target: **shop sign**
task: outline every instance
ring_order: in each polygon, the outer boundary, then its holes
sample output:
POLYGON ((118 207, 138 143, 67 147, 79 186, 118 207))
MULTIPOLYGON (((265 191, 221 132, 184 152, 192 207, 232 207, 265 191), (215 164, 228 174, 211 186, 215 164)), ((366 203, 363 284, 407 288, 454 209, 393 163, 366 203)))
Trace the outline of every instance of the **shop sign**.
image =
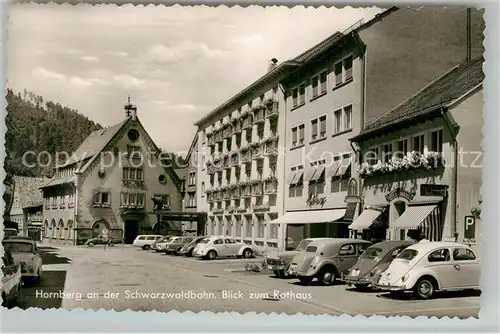
POLYGON ((475 224, 476 222, 476 218, 473 216, 465 216, 464 225, 464 239, 471 240, 473 239, 475 242, 475 232, 476 228, 475 224))
POLYGON ((448 186, 446 185, 426 184, 423 184, 421 185, 420 186, 420 195, 423 196, 432 196, 445 197, 447 196, 447 192, 448 186))

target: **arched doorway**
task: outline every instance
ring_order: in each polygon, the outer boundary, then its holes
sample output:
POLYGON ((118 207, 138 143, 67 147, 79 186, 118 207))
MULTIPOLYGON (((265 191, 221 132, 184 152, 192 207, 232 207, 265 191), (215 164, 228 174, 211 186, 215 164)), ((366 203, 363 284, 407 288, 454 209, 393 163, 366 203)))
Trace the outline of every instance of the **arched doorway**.
POLYGON ((57 236, 56 232, 57 232, 56 222, 53 218, 51 221, 50 229, 51 227, 51 236, 49 236, 53 239, 55 239, 57 236))
POLYGON ((68 241, 72 244, 74 243, 74 235, 73 224, 73 220, 68 220, 68 228, 67 226, 68 232, 67 237, 68 241))
POLYGON ((104 220, 105 219, 95 220, 92 226, 92 236, 93 238, 97 237, 102 234, 103 230, 105 229, 109 231, 109 224, 104 220))
POLYGON ((57 228, 58 233, 57 237, 60 239, 64 239, 64 223, 62 219, 60 219, 58 225, 58 230, 57 228))

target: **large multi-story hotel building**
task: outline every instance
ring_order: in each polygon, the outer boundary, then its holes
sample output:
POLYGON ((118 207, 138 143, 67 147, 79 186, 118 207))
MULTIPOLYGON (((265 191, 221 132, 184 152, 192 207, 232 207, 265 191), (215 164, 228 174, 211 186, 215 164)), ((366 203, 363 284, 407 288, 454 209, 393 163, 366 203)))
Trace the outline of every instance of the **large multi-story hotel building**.
POLYGON ((288 242, 296 242, 306 236, 352 236, 349 226, 365 209, 364 194, 358 173, 361 151, 350 139, 358 135, 371 122, 409 98, 452 67, 479 56, 485 51, 482 45, 484 23, 481 10, 461 8, 438 8, 402 9, 392 7, 365 23, 360 21, 341 33, 336 33, 300 55, 276 67, 262 78, 196 123, 200 131, 200 152, 206 151, 208 158, 198 169, 200 176, 199 203, 198 210, 210 212, 209 234, 229 234, 253 244, 285 247, 288 242), (280 148, 278 157, 274 158, 274 145, 280 148), (447 48, 435 48, 445 44, 447 48))

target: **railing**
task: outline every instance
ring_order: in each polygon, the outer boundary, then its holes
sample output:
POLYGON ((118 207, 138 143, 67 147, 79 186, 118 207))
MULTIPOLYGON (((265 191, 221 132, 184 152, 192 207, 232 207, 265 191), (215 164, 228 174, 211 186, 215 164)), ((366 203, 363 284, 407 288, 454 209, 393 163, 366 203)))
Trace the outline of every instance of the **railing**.
POLYGON ((214 134, 214 138, 215 142, 218 142, 222 140, 223 138, 223 136, 222 131, 218 131, 214 134))
POLYGON ((221 208, 215 208, 211 211, 215 214, 219 214, 223 213, 224 210, 221 208))
POLYGON ((226 138, 231 137, 232 133, 232 129, 230 125, 228 126, 227 127, 223 129, 223 137, 226 138))
POLYGON ((249 186, 245 186, 241 188, 241 197, 250 197, 252 196, 251 189, 249 186))
POLYGON ((251 114, 243 118, 241 122, 241 128, 242 130, 252 126, 253 125, 252 120, 251 114))
POLYGON ((252 159, 256 159, 263 158, 263 151, 264 153, 263 147, 264 146, 260 145, 259 146, 252 148, 252 159))
POLYGON ((240 159, 238 154, 235 154, 231 156, 231 164, 232 166, 237 165, 240 163, 240 159))
POLYGON ((271 179, 273 180, 266 180, 265 185, 265 193, 268 194, 276 193, 277 191, 277 189, 278 183, 276 179, 271 179))
POLYGON ((265 121, 265 111, 262 109, 260 109, 260 110, 254 113, 254 117, 253 122, 254 124, 261 123, 265 121))
POLYGON ((231 199, 232 192, 231 190, 227 190, 225 191, 224 191, 223 195, 223 199, 231 199))
POLYGON ((241 190, 238 186, 237 188, 233 189, 232 193, 232 197, 233 199, 238 198, 241 196, 241 190))
POLYGON ((272 141, 274 142, 266 143, 265 150, 265 154, 268 155, 277 155, 279 150, 277 141, 272 141))
POLYGON ((241 125, 240 121, 235 121, 237 122, 233 122, 232 131, 233 134, 238 132, 241 131, 241 125))
POLYGON ((266 110, 266 117, 268 118, 272 117, 279 116, 279 113, 278 102, 272 102, 272 104, 268 105, 267 109, 266 110))
POLYGON ((263 195, 263 185, 261 184, 253 184, 252 187, 252 195, 254 196, 258 196, 263 195))
POLYGON ((244 163, 251 162, 252 158, 252 152, 251 154, 250 150, 249 150, 242 152, 241 158, 241 162, 244 163))

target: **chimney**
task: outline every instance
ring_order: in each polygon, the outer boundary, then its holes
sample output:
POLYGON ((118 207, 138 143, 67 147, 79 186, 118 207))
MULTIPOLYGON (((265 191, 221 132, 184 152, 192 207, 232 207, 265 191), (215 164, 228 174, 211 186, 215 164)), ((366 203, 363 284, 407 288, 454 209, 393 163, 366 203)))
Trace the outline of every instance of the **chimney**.
POLYGON ((269 62, 268 67, 268 72, 270 72, 276 68, 278 61, 276 58, 272 58, 269 62))

